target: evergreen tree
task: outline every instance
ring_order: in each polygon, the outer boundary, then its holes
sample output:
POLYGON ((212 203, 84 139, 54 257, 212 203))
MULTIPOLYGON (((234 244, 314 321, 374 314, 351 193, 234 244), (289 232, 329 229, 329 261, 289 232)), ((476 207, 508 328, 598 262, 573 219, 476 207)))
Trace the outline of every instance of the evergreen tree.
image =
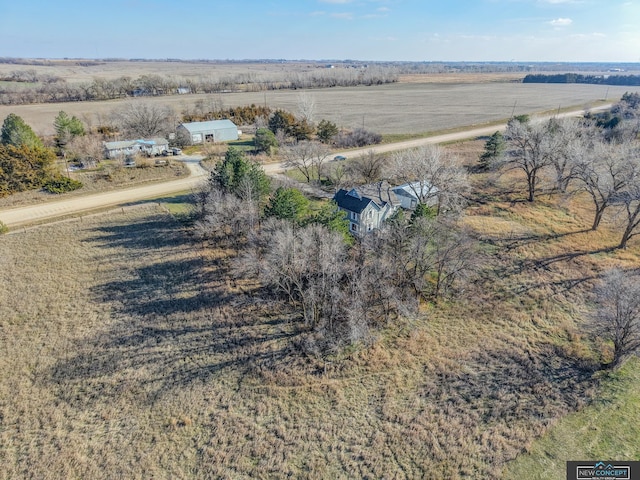
POLYGON ((421 218, 427 218, 434 219, 437 215, 437 211, 435 208, 424 203, 419 203, 416 207, 412 214, 410 218, 410 223, 413 223, 416 219, 421 218))
POLYGON ((43 144, 39 137, 34 133, 30 126, 26 124, 22 118, 12 113, 5 118, 2 126, 0 139, 0 143, 17 147, 26 146, 32 148, 43 147, 43 144))
POLYGON ((57 175, 55 167, 55 154, 49 149, 38 147, 30 147, 26 145, 17 146, 0 144, 0 197, 21 191, 39 188, 57 175))
POLYGON ((479 158, 479 165, 480 169, 484 170, 488 169, 491 163, 499 159, 505 151, 506 145, 502 134, 497 130, 486 142, 484 151, 479 158))
POLYGON ((270 188, 270 180, 260 165, 247 159, 241 151, 234 147, 230 147, 225 155, 225 159, 218 163, 211 175, 211 181, 216 184, 226 193, 231 193, 241 198, 261 201, 269 194, 270 188))
POLYGON ((280 131, 289 136, 293 135, 293 128, 296 122, 295 117, 291 114, 283 110, 277 109, 269 119, 268 126, 271 131, 276 134, 280 131))
POLYGON ((317 135, 321 142, 326 143, 330 143, 333 137, 338 134, 338 129, 335 123, 323 119, 319 123, 317 129, 317 135))
POLYGON ((84 126, 80 120, 75 116, 69 117, 64 111, 60 111, 54 121, 54 126, 56 133, 56 143, 59 148, 64 148, 68 142, 75 137, 84 135, 85 131, 84 126))
POLYGON ((279 187, 274 193, 264 211, 265 217, 274 217, 298 222, 302 220, 308 211, 309 201, 299 190, 292 188, 287 188, 279 187))
POLYGON ((265 152, 269 155, 272 155, 278 146, 278 142, 273 132, 267 128, 260 128, 256 130, 255 139, 255 147, 258 152, 265 152))
POLYGON ((354 238, 350 233, 349 229, 350 223, 344 211, 339 209, 334 200, 323 205, 318 212, 307 219, 307 224, 314 223, 322 225, 330 229, 330 230, 341 234, 346 244, 350 245, 354 243, 354 238))

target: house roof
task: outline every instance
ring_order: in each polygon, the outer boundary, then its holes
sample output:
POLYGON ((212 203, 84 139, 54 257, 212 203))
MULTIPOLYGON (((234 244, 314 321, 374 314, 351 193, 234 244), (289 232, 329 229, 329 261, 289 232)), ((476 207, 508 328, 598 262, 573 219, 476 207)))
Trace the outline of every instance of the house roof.
POLYGON ((129 148, 137 144, 148 146, 159 145, 168 145, 168 141, 163 138, 154 138, 152 139, 142 139, 122 141, 104 142, 104 145, 107 150, 116 150, 120 149, 129 148))
POLYGON ((204 131, 218 130, 232 128, 237 129, 237 126, 230 120, 227 119, 223 120, 215 120, 203 122, 198 122, 182 123, 181 125, 191 133, 196 133, 204 131))
POLYGON ((374 184, 361 186, 353 188, 349 191, 341 189, 335 194, 334 200, 340 208, 354 212, 361 213, 365 208, 371 204, 375 209, 380 210, 384 205, 389 204, 394 205, 399 203, 395 194, 387 182, 381 182, 374 184))
POLYGON ((353 190, 349 191, 341 189, 334 195, 334 200, 339 207, 352 212, 360 213, 371 203, 376 204, 370 198, 364 197, 364 198, 358 195, 352 195, 353 190))
POLYGON ((428 183, 416 181, 417 182, 408 183, 395 187, 392 189, 395 194, 403 196, 412 198, 416 198, 416 193, 418 193, 422 199, 427 196, 432 195, 438 191, 437 187, 435 187, 428 183))

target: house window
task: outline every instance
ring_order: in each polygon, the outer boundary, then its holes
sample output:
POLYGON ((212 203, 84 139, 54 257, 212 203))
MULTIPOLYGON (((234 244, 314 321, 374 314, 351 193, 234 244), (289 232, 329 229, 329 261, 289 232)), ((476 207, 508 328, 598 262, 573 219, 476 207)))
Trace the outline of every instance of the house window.
POLYGON ((350 212, 350 216, 351 220, 358 222, 358 217, 359 217, 358 213, 354 212, 350 212))
POLYGON ((351 231, 357 232, 358 230, 358 225, 352 223, 351 226, 351 231))

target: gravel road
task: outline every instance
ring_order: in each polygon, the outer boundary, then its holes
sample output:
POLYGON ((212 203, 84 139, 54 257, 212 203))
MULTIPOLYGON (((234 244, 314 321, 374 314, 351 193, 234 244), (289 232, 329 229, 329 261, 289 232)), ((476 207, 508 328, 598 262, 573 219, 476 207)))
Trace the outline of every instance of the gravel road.
MULTIPOLYGON (((193 189, 203 182, 207 172, 198 163, 203 157, 191 156, 179 159, 186 163, 192 173, 189 177, 177 180, 108 192, 76 197, 48 202, 43 204, 0 210, 0 220, 10 228, 22 226, 91 211, 130 203, 177 193, 193 189)), ((492 134, 497 130, 504 129, 506 125, 494 125, 489 127, 471 128, 463 131, 396 143, 366 147, 361 149, 333 153, 350 158, 354 158, 365 155, 372 150, 377 153, 384 153, 413 148, 429 144, 437 144, 463 140, 492 134)), ((284 163, 264 164, 265 173, 270 174, 278 173, 286 170, 284 163)), ((576 110, 556 115, 560 117, 581 116, 584 110, 576 110)), ((603 105, 596 110, 603 110, 611 107, 611 105, 603 105)))

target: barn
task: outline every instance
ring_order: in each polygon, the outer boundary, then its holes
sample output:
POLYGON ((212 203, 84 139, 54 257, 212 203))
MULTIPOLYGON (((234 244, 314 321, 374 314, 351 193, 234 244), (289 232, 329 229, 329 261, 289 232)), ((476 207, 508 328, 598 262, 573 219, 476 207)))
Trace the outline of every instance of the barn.
POLYGON ((215 120, 211 121, 183 123, 178 126, 178 132, 184 134, 189 139, 189 143, 194 144, 199 144, 207 142, 215 142, 232 141, 238 139, 238 127, 231 121, 226 119, 224 120, 215 120))

